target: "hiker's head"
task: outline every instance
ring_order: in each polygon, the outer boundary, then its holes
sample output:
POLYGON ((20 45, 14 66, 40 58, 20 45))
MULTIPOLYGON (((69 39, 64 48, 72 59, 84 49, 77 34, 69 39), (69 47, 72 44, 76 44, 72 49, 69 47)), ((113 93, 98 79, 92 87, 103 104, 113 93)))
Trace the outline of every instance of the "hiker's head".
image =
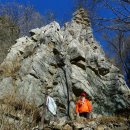
POLYGON ((87 94, 85 93, 87 92, 82 92, 80 95, 81 98, 85 98, 87 94))

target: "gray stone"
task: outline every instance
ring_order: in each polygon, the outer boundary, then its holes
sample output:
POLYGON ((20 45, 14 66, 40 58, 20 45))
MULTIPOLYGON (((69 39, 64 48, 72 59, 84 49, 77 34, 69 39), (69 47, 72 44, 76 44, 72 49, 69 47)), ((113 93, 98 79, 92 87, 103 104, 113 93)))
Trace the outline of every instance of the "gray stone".
POLYGON ((70 56, 70 60, 85 60, 85 55, 84 50, 81 45, 77 40, 75 40, 71 41, 71 42, 68 46, 68 53, 70 56))
POLYGON ((77 129, 81 129, 85 128, 85 124, 84 123, 80 123, 76 122, 74 124, 74 128, 77 129))
MULTIPOLYGON (((59 24, 55 21, 43 27, 31 30, 31 37, 23 37, 18 39, 15 45, 13 45, 4 61, 0 66, 0 98, 11 93, 15 92, 15 95, 19 98, 23 98, 30 102, 35 102, 37 106, 38 106, 45 102, 45 93, 53 97, 58 107, 57 117, 62 117, 70 115, 71 119, 75 119, 75 103, 77 98, 83 90, 86 92, 93 105, 93 113, 97 115, 110 115, 121 109, 125 109, 130 105, 130 101, 128 99, 130 91, 124 80, 124 77, 119 73, 119 69, 113 65, 107 60, 103 51, 101 47, 96 40, 95 40, 91 31, 92 30, 90 25, 85 27, 84 25, 76 23, 73 19, 71 22, 66 23, 64 27, 60 28, 59 24), (91 35, 87 35, 88 32, 91 35), (68 103, 70 106, 69 108, 68 103)), ((83 12, 81 10, 81 15, 83 12)))
POLYGON ((87 128, 82 129, 85 130, 93 130, 93 128, 85 127, 87 128))
POLYGON ((73 130, 73 128, 69 125, 68 124, 64 126, 63 129, 64 130, 73 130))

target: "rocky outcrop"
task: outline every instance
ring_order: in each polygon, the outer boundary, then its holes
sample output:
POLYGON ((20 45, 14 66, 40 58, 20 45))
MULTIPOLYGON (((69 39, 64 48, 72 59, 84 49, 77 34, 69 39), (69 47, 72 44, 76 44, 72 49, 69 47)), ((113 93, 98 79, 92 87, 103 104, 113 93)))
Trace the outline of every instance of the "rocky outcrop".
POLYGON ((127 120, 125 118, 113 117, 99 117, 96 119, 91 119, 91 120, 89 119, 85 120, 87 119, 82 119, 82 118, 79 120, 71 122, 73 121, 65 121, 63 124, 63 120, 61 117, 61 120, 56 122, 56 120, 54 123, 54 121, 50 123, 50 125, 51 129, 48 130, 50 130, 54 129, 61 130, 106 130, 104 129, 113 130, 122 130, 129 129, 129 126, 127 120))
POLYGON ((41 28, 37 28, 30 31, 31 36, 19 38, 9 51, 8 55, 0 67, 0 71, 1 75, 0 80, 0 96, 1 100, 4 96, 15 94, 17 98, 23 98, 30 102, 35 102, 37 106, 41 105, 45 100, 45 95, 47 94, 54 98, 58 107, 57 116, 60 117, 64 117, 68 115, 73 119, 75 118, 75 103, 76 99, 82 91, 85 91, 92 102, 93 106, 93 113, 95 114, 110 115, 119 111, 119 110, 126 109, 130 106, 129 93, 130 92, 124 80, 124 77, 120 74, 119 69, 110 63, 105 56, 105 54, 102 49, 98 42, 94 38, 92 32, 91 25, 86 13, 83 9, 81 9, 75 13, 72 21, 65 24, 61 29, 59 24, 55 21, 41 28))

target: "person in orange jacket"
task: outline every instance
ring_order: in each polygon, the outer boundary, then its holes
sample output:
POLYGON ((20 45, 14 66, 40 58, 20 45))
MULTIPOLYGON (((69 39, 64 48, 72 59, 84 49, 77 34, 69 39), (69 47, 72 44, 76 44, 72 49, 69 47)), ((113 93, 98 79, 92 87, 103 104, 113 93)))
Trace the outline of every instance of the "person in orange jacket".
POLYGON ((86 117, 84 118, 89 118, 89 115, 92 110, 92 105, 90 101, 86 98, 86 94, 87 96, 86 92, 82 92, 84 93, 81 93, 80 98, 76 103, 76 110, 77 116, 86 117))

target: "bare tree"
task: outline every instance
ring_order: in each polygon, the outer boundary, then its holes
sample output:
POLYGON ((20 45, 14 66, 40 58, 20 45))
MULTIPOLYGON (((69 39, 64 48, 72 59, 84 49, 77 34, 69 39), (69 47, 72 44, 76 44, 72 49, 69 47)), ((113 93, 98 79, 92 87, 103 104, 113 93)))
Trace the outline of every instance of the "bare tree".
POLYGON ((16 39, 19 37, 27 35, 29 35, 29 31, 34 28, 41 27, 47 24, 55 19, 54 14, 51 12, 50 11, 45 14, 45 16, 43 16, 38 12, 34 9, 34 7, 30 5, 25 5, 27 6, 14 2, 7 3, 7 2, 3 4, 1 2, 0 7, 0 56, 1 54, 0 63, 1 63, 5 57, 7 53, 9 48, 14 44, 16 39))
POLYGON ((113 2, 112 0, 111 2, 109 1, 103 0, 103 4, 106 9, 109 9, 114 17, 110 18, 105 18, 101 17, 97 18, 96 25, 97 31, 102 31, 105 35, 105 39, 112 50, 109 56, 112 55, 113 55, 116 64, 120 69, 125 76, 129 86, 130 84, 130 66, 129 62, 130 58, 130 47, 129 49, 130 43, 127 41, 129 41, 130 25, 130 9, 129 11, 130 4, 128 0, 117 0, 113 2), (116 3, 116 7, 114 6, 116 3), (108 36, 111 35, 111 37, 108 36))
POLYGON ((11 21, 9 17, 5 16, 1 16, 0 19, 0 63, 2 62, 8 52, 8 50, 13 43, 14 45, 14 41, 18 38, 19 34, 19 28, 16 24, 11 21))
POLYGON ((55 20, 55 14, 53 12, 49 11, 45 13, 44 17, 45 21, 45 24, 49 24, 51 22, 55 20))
POLYGON ((12 3, 11 2, 9 3, 5 3, 0 5, 1 10, 0 11, 0 15, 8 16, 18 27, 19 25, 20 33, 21 37, 23 35, 27 35, 29 34, 29 30, 33 28, 40 27, 46 24, 45 23, 43 16, 34 9, 33 6, 29 5, 22 5, 18 3, 14 3, 16 2, 12 3))
POLYGON ((25 35, 29 35, 29 31, 34 28, 40 27, 44 25, 45 25, 44 19, 31 5, 27 5, 27 6, 16 3, 3 3, 5 4, 0 4, 0 56, 1 54, 0 60, 0 64, 4 59, 5 57, 8 52, 8 49, 14 44, 16 39, 21 36, 25 35))

